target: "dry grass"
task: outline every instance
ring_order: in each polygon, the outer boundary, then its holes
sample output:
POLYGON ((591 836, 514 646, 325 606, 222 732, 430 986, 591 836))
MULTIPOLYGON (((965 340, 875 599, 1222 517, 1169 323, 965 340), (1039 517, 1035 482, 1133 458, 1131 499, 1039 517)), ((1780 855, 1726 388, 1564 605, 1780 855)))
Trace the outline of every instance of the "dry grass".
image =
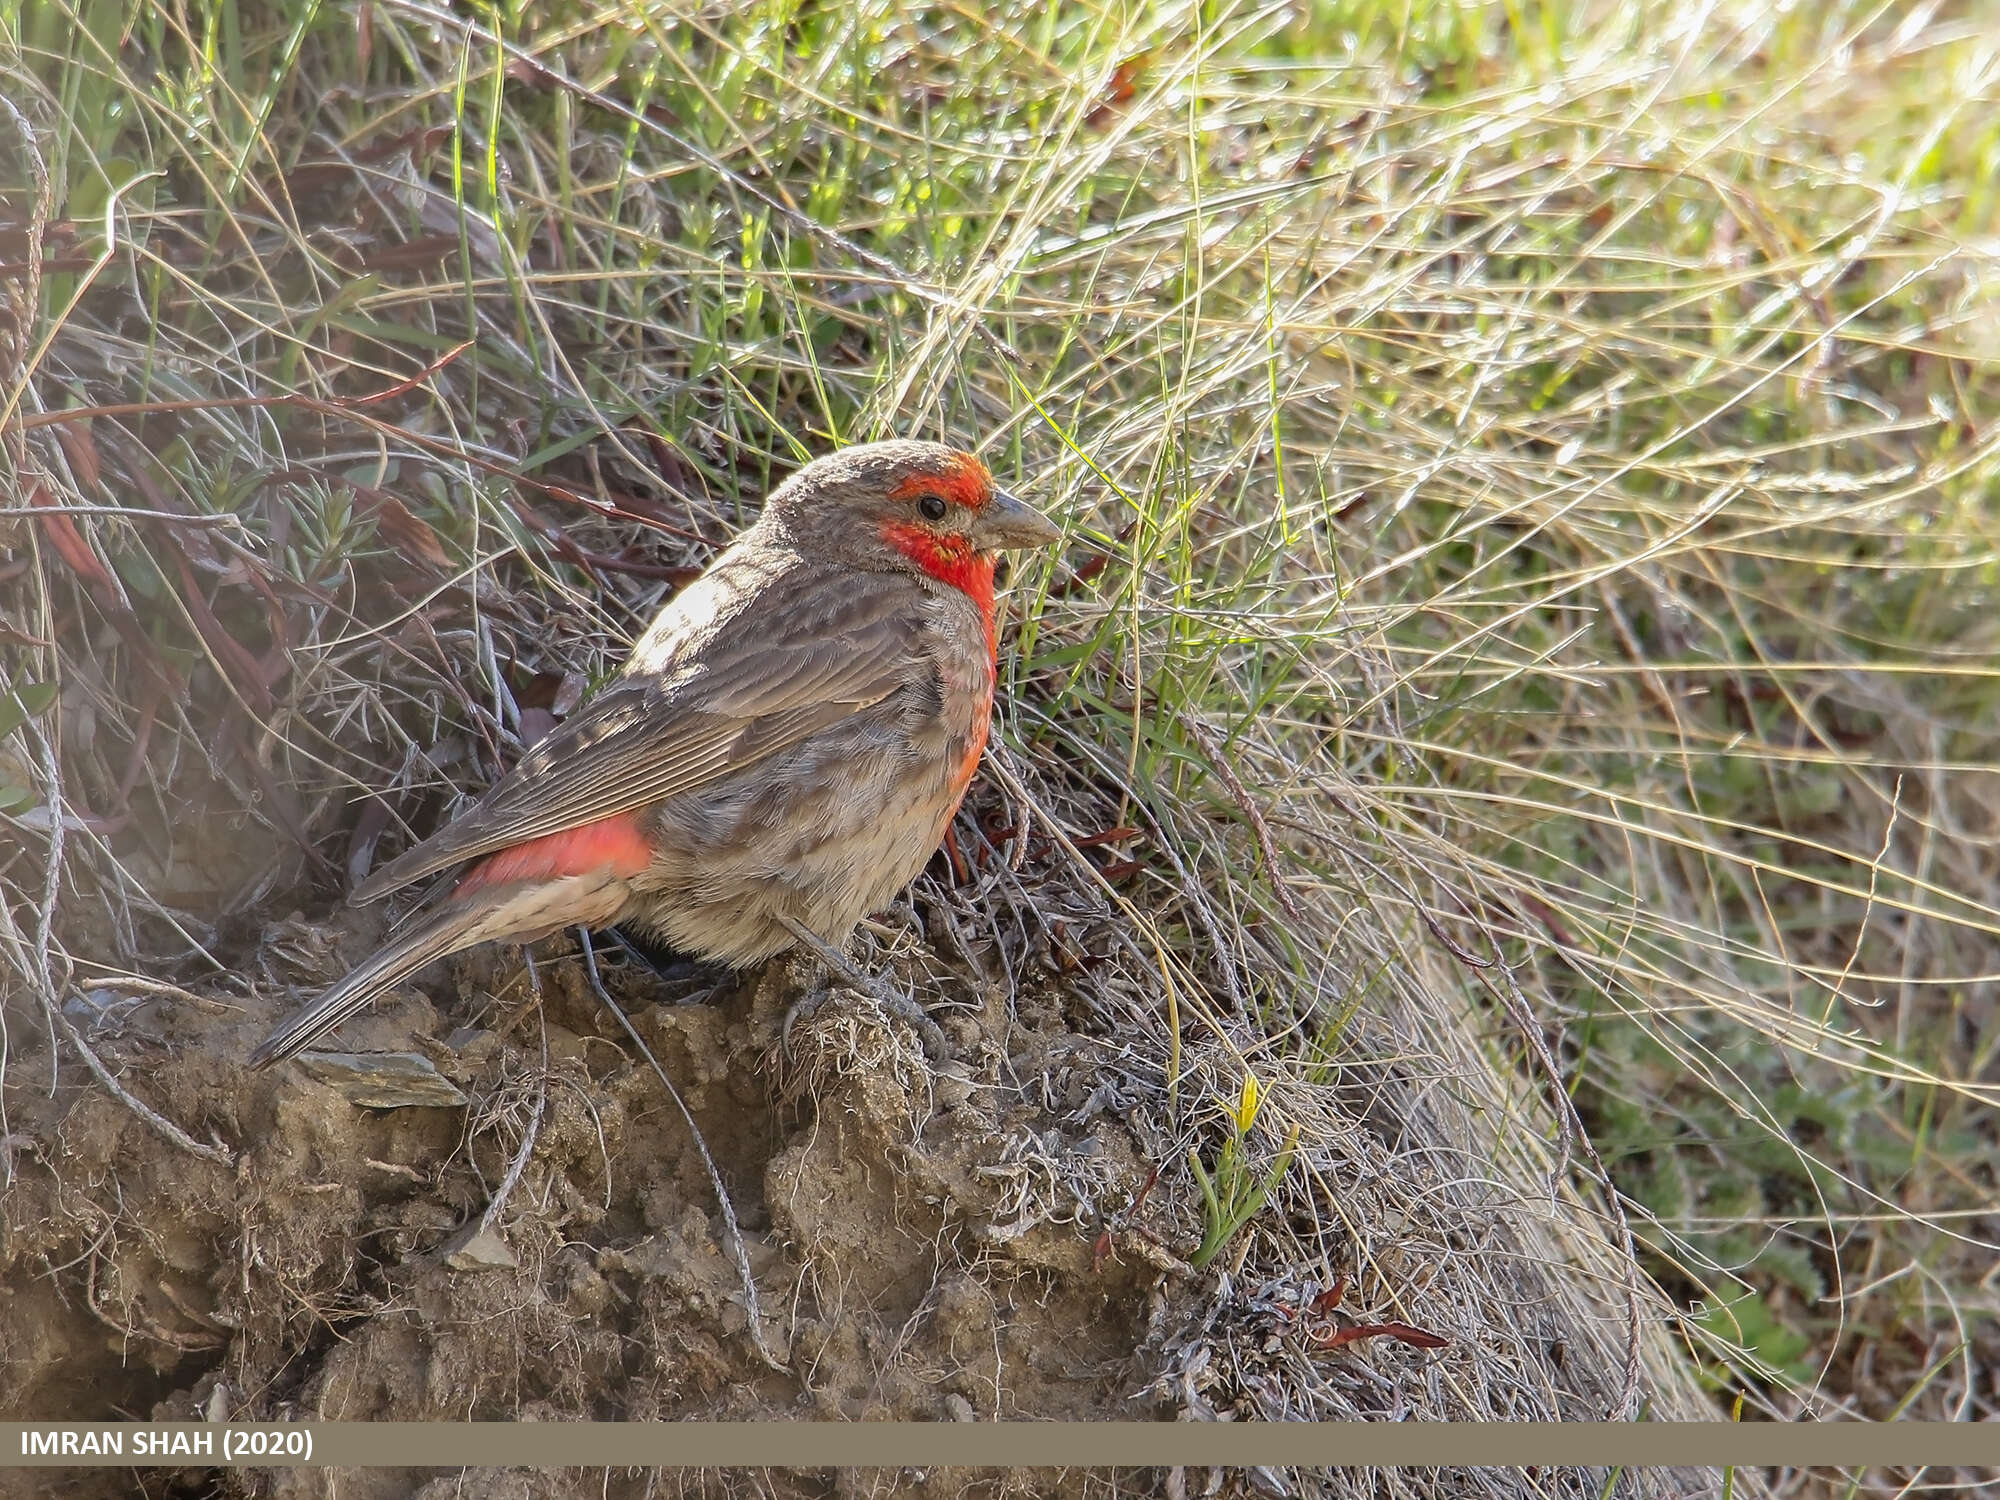
POLYGON ((556 7, 477 24, 414 4, 33 7, 2 25, 19 165, 4 188, 1 426, 12 503, 67 511, 2 522, 0 657, 25 719, 0 741, 9 1027, 50 1025, 113 970, 197 981, 232 962, 247 912, 314 901, 509 755, 528 716, 560 707, 804 453, 889 432, 969 436, 1069 530, 1062 558, 1016 579, 1006 747, 975 810, 1003 854, 973 888, 919 894, 1049 957, 1116 1047, 1164 1173, 1149 1213, 1200 1234, 1193 1157, 1261 1178, 1296 1131, 1298 1157, 1224 1254, 1205 1318, 1162 1333, 1156 1369, 1185 1406, 1276 1416, 1391 1412, 1425 1381, 1431 1412, 1531 1416, 1622 1399, 1630 1211, 1654 1400, 1692 1409, 1660 1340, 1682 1339, 1715 1391, 1754 1412, 1994 1416, 1996 1075, 1995 497, 2000 28, 1976 6, 1338 4, 1012 9, 556 7), (1346 1272, 1372 1317, 1459 1322, 1417 1382, 1260 1352, 1272 1318, 1346 1272), (1248 1069, 1265 1100, 1247 1135, 1228 1123, 1248 1069), (1578 1377, 1547 1333, 1583 1329, 1578 1377))

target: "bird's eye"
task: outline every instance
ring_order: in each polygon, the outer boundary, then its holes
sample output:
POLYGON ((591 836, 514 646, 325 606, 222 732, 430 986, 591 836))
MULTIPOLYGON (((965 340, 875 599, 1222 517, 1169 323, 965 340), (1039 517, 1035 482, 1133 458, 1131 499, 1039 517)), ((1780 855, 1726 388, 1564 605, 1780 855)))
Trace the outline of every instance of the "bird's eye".
POLYGON ((932 522, 942 521, 947 513, 947 503, 939 496, 927 493, 918 500, 917 507, 921 515, 932 522))

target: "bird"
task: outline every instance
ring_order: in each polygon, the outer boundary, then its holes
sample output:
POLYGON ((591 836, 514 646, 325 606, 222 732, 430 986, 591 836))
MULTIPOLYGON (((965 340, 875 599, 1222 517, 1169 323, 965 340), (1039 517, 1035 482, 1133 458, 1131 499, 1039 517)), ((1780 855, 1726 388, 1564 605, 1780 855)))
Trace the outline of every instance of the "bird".
POLYGON ((744 970, 803 944, 832 958, 862 918, 885 907, 935 853, 977 770, 989 736, 997 669, 995 574, 1000 552, 1048 547, 1063 534, 1044 514, 999 486, 980 458, 938 443, 903 439, 846 446, 805 464, 770 493, 758 518, 654 617, 616 673, 459 816, 355 885, 348 900, 361 905, 458 866, 459 876, 401 932, 270 1032, 248 1059, 259 1070, 293 1057, 431 961, 489 941, 529 942, 570 926, 629 929, 698 960, 744 970))

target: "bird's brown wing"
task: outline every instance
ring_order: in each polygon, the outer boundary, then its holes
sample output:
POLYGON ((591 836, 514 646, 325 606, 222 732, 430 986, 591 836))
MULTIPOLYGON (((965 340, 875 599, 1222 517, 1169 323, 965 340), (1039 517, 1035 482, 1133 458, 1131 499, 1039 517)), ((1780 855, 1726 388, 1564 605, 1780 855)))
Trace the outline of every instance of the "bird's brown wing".
POLYGON ((463 861, 681 794, 777 752, 935 673, 922 645, 920 616, 907 590, 892 579, 841 574, 807 578, 794 571, 781 589, 764 592, 757 607, 732 612, 684 643, 657 674, 616 678, 504 775, 475 807, 357 884, 349 899, 361 904, 463 861), (781 616, 768 608, 782 596, 781 616))

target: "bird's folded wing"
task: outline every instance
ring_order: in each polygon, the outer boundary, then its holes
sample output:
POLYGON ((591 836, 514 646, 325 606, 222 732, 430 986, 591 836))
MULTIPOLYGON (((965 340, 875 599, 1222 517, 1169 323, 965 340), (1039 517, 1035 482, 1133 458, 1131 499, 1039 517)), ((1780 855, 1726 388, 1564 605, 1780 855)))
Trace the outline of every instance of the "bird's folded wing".
POLYGON ((923 651, 909 597, 890 587, 856 589, 851 575, 808 583, 788 598, 785 619, 754 608, 734 615, 674 657, 669 670, 653 681, 615 680, 548 736, 492 787, 477 806, 360 882, 349 899, 361 904, 462 861, 673 797, 756 762, 876 703, 933 670, 923 651))

